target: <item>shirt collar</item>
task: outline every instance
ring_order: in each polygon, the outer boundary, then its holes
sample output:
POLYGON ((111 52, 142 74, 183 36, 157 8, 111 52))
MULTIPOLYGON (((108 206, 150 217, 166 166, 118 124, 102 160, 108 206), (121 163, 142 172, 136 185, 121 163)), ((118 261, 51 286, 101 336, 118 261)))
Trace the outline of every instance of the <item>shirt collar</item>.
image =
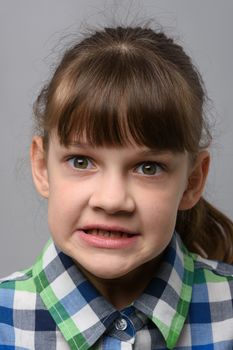
POLYGON ((44 303, 70 347, 72 349, 80 349, 85 350, 90 348, 101 336, 113 321, 119 317, 119 312, 109 303, 105 300, 89 281, 87 281, 80 271, 76 267, 71 258, 66 255, 57 248, 51 239, 38 258, 36 263, 33 267, 33 277, 36 285, 37 291, 40 295, 44 303))
POLYGON ((189 253, 183 244, 178 234, 174 233, 172 240, 167 248, 160 264, 156 271, 155 275, 142 295, 134 302, 134 306, 149 317, 160 330, 165 340, 168 349, 172 349, 174 347, 178 340, 187 317, 190 301, 191 303, 192 290, 194 275, 194 264, 193 255, 189 253))
MULTIPOLYGON (((105 299, 83 275, 77 268, 70 257, 67 256, 56 247, 51 239, 42 252, 33 268, 33 275, 37 290, 41 297, 46 307, 50 313, 64 337, 72 349, 82 348, 84 350, 89 349, 103 334, 113 321, 119 317, 120 313, 109 303, 105 299)), ((151 319, 161 332, 165 339, 168 348, 172 348, 177 342, 187 316, 189 304, 191 299, 194 266, 192 257, 187 251, 183 245, 178 235, 174 234, 172 239, 166 250, 156 274, 142 295, 133 303, 134 307, 151 319)))

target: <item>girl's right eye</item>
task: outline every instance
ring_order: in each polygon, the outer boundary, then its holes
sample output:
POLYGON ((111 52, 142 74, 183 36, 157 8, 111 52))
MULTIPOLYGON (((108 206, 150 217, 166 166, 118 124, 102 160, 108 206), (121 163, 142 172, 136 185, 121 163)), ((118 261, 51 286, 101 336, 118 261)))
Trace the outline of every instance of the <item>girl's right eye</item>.
POLYGON ((80 170, 84 170, 93 168, 93 166, 94 166, 92 162, 88 157, 82 156, 72 156, 74 157, 70 157, 67 161, 70 166, 75 169, 80 170))

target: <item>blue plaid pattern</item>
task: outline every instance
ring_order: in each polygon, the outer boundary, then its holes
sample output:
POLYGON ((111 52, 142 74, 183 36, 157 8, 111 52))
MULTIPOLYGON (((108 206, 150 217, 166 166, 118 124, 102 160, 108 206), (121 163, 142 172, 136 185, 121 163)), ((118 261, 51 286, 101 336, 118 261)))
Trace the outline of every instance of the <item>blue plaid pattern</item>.
POLYGON ((0 280, 0 350, 20 350, 47 349, 54 350, 77 349, 84 350, 88 349, 97 350, 163 350, 167 349, 186 350, 233 350, 233 266, 218 262, 204 259, 187 251, 176 232, 165 253, 163 259, 154 277, 142 295, 124 310, 117 310, 103 298, 90 282, 86 279, 73 263, 72 259, 59 250, 51 239, 32 268, 0 280))

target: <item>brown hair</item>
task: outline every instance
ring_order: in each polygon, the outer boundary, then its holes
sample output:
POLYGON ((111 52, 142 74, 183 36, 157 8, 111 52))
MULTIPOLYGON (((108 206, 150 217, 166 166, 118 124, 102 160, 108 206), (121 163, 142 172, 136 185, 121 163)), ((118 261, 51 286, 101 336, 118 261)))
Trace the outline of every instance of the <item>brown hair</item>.
MULTIPOLYGON (((155 31, 146 27, 118 27, 103 29, 93 33, 74 45, 66 51, 50 82, 42 90, 34 106, 35 114, 39 133, 43 137, 45 150, 48 146, 49 136, 52 130, 56 130, 62 145, 67 145, 72 138, 85 136, 91 144, 99 146, 104 145, 112 145, 116 146, 125 145, 133 141, 140 145, 162 149, 167 149, 179 152, 187 151, 192 155, 209 146, 211 141, 211 136, 204 115, 204 108, 206 96, 201 76, 183 49, 170 38, 160 31, 155 31)), ((202 198, 191 210, 178 212, 176 228, 189 249, 201 255, 231 263, 233 262, 233 222, 202 198)))

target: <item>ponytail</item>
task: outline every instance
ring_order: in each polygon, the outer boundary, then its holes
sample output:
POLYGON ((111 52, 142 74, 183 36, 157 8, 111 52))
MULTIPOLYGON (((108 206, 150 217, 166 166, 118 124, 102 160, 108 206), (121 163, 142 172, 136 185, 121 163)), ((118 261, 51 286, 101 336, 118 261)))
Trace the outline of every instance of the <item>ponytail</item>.
POLYGON ((176 228, 187 248, 191 251, 200 254, 202 257, 222 261, 228 263, 233 264, 233 222, 222 213, 203 198, 202 197, 192 209, 184 211, 179 211, 177 219, 176 228))

